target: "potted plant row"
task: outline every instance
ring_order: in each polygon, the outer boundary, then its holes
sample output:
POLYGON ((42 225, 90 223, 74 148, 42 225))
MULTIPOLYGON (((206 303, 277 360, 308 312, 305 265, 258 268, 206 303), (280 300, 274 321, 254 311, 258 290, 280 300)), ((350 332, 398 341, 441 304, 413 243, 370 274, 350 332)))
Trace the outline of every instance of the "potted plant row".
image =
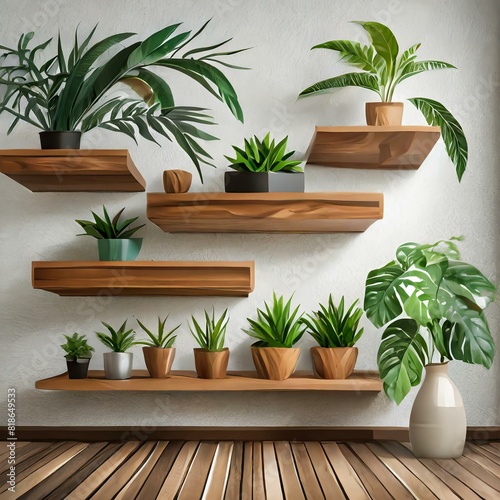
POLYGON ((148 141, 157 143, 156 135, 176 142, 190 158, 202 178, 200 164, 211 164, 212 157, 199 145, 199 140, 215 140, 215 137, 198 128, 198 124, 215 124, 204 108, 189 106, 176 106, 170 86, 157 70, 163 68, 171 69, 191 78, 227 106, 238 120, 243 121, 243 113, 233 86, 217 65, 227 66, 237 69, 246 69, 224 62, 227 57, 247 49, 238 49, 224 52, 212 50, 228 43, 231 39, 204 47, 190 48, 191 42, 207 27, 208 21, 196 32, 178 31, 180 23, 165 27, 141 41, 125 44, 135 33, 117 33, 93 43, 96 25, 84 39, 75 30, 73 47, 65 52, 60 35, 57 40, 57 50, 47 55, 52 42, 52 38, 33 47, 34 32, 22 34, 16 47, 0 46, 2 59, 9 63, 0 65, 0 113, 10 114, 13 120, 7 132, 11 133, 19 122, 25 122, 44 131, 40 133, 42 149, 79 149, 81 134, 97 128, 125 134, 135 141, 138 134, 148 141), (133 96, 118 92, 125 85, 133 91, 133 96))

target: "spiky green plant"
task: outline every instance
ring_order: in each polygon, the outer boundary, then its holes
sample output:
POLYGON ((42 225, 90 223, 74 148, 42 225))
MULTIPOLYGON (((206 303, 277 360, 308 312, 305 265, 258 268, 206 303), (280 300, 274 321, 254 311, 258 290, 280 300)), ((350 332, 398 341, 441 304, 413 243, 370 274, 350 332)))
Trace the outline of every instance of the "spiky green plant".
POLYGON ((343 295, 337 308, 330 293, 327 306, 319 303, 319 310, 310 315, 304 316, 301 321, 308 328, 308 332, 316 341, 320 347, 330 348, 341 347, 353 347, 363 334, 364 328, 358 329, 360 319, 363 315, 363 310, 359 307, 354 309, 358 301, 357 299, 344 313, 344 299, 343 295))
POLYGON ((243 329, 250 336, 259 339, 251 346, 258 347, 278 347, 291 348, 301 339, 307 326, 301 322, 302 314, 299 315, 299 305, 291 312, 292 295, 286 303, 283 296, 277 297, 273 291, 273 302, 271 307, 265 302, 265 311, 257 308, 257 320, 247 318, 250 325, 250 329, 243 329))
MULTIPOLYGON (((395 36, 387 26, 377 22, 365 22, 353 21, 366 31, 371 41, 371 45, 363 45, 358 42, 345 40, 333 40, 316 45, 311 49, 328 49, 338 52, 342 61, 362 71, 348 73, 320 81, 302 91, 299 97, 321 94, 339 88, 351 86, 364 88, 377 93, 383 102, 392 102, 396 86, 408 78, 429 70, 456 68, 449 63, 433 60, 416 60, 416 53, 421 44, 417 43, 401 53, 395 36)), ((466 169, 468 156, 468 145, 463 129, 454 116, 440 103, 431 99, 420 97, 407 99, 421 111, 429 125, 440 126, 447 153, 456 168, 457 177, 460 181, 466 169)))
POLYGON ((167 315, 162 321, 159 316, 158 319, 157 334, 155 334, 148 329, 138 318, 137 322, 150 339, 150 341, 138 341, 137 344, 144 345, 149 347, 166 348, 171 348, 173 345, 177 337, 174 333, 181 325, 177 325, 176 327, 172 329, 165 333, 165 324, 168 319, 169 315, 167 315))
POLYGON ((104 219, 100 217, 94 212, 92 212, 95 221, 81 220, 77 220, 75 221, 84 229, 85 233, 79 234, 77 236, 89 235, 97 239, 129 239, 140 229, 146 225, 144 224, 133 228, 129 228, 130 225, 138 219, 138 217, 136 217, 120 222, 120 216, 126 208, 122 208, 115 216, 112 221, 105 206, 103 206, 104 219))
POLYGON ((109 333, 95 332, 100 341, 114 352, 123 353, 138 343, 135 340, 135 333, 133 329, 126 329, 127 320, 126 319, 117 331, 111 326, 103 321, 102 323, 107 329, 109 333))
POLYGON ((155 133, 175 142, 187 153, 202 177, 200 163, 211 164, 212 157, 199 145, 198 140, 213 140, 217 138, 197 128, 198 124, 214 125, 213 118, 205 113, 205 108, 186 106, 176 106, 171 88, 165 79, 154 72, 159 68, 167 68, 181 73, 193 79, 215 97, 226 104, 237 119, 243 122, 243 115, 235 90, 223 72, 213 64, 219 64, 231 68, 244 69, 221 60, 247 49, 220 52, 214 51, 232 39, 182 52, 206 28, 208 21, 195 33, 189 31, 176 33, 181 24, 167 26, 143 40, 124 47, 113 55, 112 50, 121 46, 135 33, 118 33, 91 44, 97 25, 83 41, 75 29, 73 50, 65 54, 59 35, 56 53, 39 61, 40 57, 51 43, 52 38, 30 49, 33 32, 22 34, 16 48, 0 45, 0 83, 0 95, 5 94, 0 103, 0 113, 5 112, 13 116, 13 122, 6 133, 10 134, 20 120, 47 131, 88 131, 98 127, 125 134, 136 141, 137 133, 145 139, 156 143, 155 133), (135 93, 137 98, 117 94, 117 83, 127 84, 135 93))
POLYGON ((274 139, 270 139, 270 131, 261 142, 256 135, 252 138, 244 140, 244 150, 236 146, 232 146, 236 153, 236 158, 225 157, 230 163, 231 168, 238 171, 259 172, 302 172, 301 161, 288 160, 296 151, 286 152, 288 136, 283 139, 276 145, 274 139))
POLYGON ((194 338, 200 347, 210 352, 218 352, 224 350, 225 337, 229 316, 227 308, 217 320, 215 317, 215 312, 213 308, 211 318, 206 310, 204 311, 205 319, 205 325, 203 329, 193 315, 191 317, 193 325, 189 325, 189 328, 194 338))
POLYGON ((76 361, 77 359, 86 358, 91 358, 94 348, 88 344, 88 341, 85 335, 79 335, 76 331, 72 336, 63 335, 66 340, 66 343, 59 346, 66 352, 66 358, 70 360, 76 361))

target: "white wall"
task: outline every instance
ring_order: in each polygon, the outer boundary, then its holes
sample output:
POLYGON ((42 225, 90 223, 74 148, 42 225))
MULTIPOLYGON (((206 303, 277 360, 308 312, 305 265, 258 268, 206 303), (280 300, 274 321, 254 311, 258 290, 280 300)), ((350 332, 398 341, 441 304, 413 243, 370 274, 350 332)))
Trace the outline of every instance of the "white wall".
MULTIPOLYGON (((290 393, 286 394, 76 393, 35 391, 33 381, 63 372, 65 365, 59 345, 63 333, 79 332, 89 335, 97 349, 91 367, 101 369, 103 348, 92 335, 102 320, 116 324, 133 315, 153 326, 156 316, 170 312, 172 320, 179 322, 213 305, 220 311, 229 306, 231 313, 228 341, 231 351, 230 369, 252 369, 248 339, 241 330, 250 314, 276 291, 284 294, 296 289, 295 299, 308 311, 329 295, 345 294, 350 301, 362 296, 366 272, 391 260, 397 245, 408 240, 426 242, 461 234, 467 237, 462 246, 464 260, 474 263, 495 281, 499 275, 498 220, 499 157, 498 150, 499 69, 499 3, 495 0, 414 1, 322 0, 169 0, 118 1, 22 0, 2 3, 0 42, 15 43, 20 32, 35 28, 39 42, 57 34, 59 28, 68 44, 78 22, 82 34, 99 21, 98 37, 122 31, 136 31, 142 38, 168 24, 184 20, 186 28, 197 29, 208 17, 214 19, 198 43, 210 44, 234 35, 233 47, 255 47, 234 59, 236 63, 252 67, 252 71, 228 71, 245 111, 245 125, 238 123, 225 107, 181 75, 170 75, 178 103, 211 107, 220 125, 213 131, 222 140, 207 145, 220 169, 205 169, 205 187, 196 179, 192 190, 223 190, 224 155, 245 136, 270 130, 277 136, 290 135, 290 145, 300 153, 306 151, 315 125, 362 125, 364 101, 375 97, 364 90, 346 89, 330 95, 296 101, 298 92, 312 83, 343 71, 332 52, 309 50, 312 45, 334 38, 361 38, 361 31, 350 20, 377 20, 390 25, 404 48, 422 41, 421 57, 451 61, 459 70, 430 73, 405 81, 395 98, 423 96, 439 99, 460 118, 469 141, 470 157, 468 171, 459 185, 441 140, 418 171, 404 172, 362 171, 307 167, 307 191, 373 191, 385 194, 385 218, 362 234, 312 235, 168 235, 146 219, 146 194, 34 194, 4 176, 0 179, 1 221, 1 395, 11 386, 18 390, 18 425, 246 425, 359 425, 406 426, 415 391, 398 408, 382 394, 290 393), (256 260, 256 288, 249 298, 66 298, 30 288, 31 260, 80 260, 96 258, 95 240, 75 237, 78 228, 73 219, 87 217, 89 209, 99 210, 103 202, 113 211, 126 205, 128 214, 139 214, 147 223, 142 260, 256 260)), ((464 398, 470 425, 500 425, 499 357, 492 370, 453 363, 450 371, 464 398)), ((161 148, 141 140, 138 148, 127 137, 97 130, 84 137, 82 147, 128 148, 147 182, 149 191, 161 191, 161 170, 168 168, 194 169, 179 148, 166 143, 161 148)), ((38 148, 37 130, 21 125, 7 138, 8 118, 0 115, 1 148, 38 148)), ((359 369, 375 369, 380 333, 365 319, 366 332, 360 343, 359 369)), ((191 369, 193 343, 184 322, 177 344, 176 369, 191 369)), ((500 309, 496 304, 488 310, 491 328, 498 343, 500 309)), ((407 104, 404 123, 425 124, 422 116, 407 104)), ((299 368, 310 368, 308 349, 313 343, 305 339, 299 368)), ((140 348, 134 348, 136 367, 144 367, 140 348)))

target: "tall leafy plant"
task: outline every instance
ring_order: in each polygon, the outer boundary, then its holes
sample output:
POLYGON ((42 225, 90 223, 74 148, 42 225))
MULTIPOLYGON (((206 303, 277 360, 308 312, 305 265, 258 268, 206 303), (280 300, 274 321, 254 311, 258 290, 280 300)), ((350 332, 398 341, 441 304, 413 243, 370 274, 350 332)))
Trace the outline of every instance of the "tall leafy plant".
POLYGON ((388 325, 382 335, 382 341, 377 355, 379 369, 387 395, 399 404, 413 387, 420 383, 423 367, 438 357, 439 361, 457 360, 490 368, 495 354, 495 345, 483 310, 495 299, 496 287, 477 268, 460 260, 460 255, 456 242, 460 237, 451 240, 422 245, 412 242, 401 245, 396 252, 396 259, 367 275, 364 306, 367 316, 376 327, 388 325))
MULTIPOLYGON (((396 87, 405 80, 426 71, 441 69, 457 69, 451 63, 435 60, 417 60, 417 51, 422 44, 418 43, 401 52, 395 36, 387 26, 377 22, 367 22, 353 21, 366 31, 371 43, 367 45, 347 40, 333 40, 316 45, 311 49, 328 49, 338 52, 341 61, 347 63, 360 71, 340 75, 318 82, 302 91, 299 96, 307 96, 320 94, 339 88, 351 86, 364 88, 377 93, 383 102, 392 102, 396 87)), ((440 127, 447 152, 455 166, 458 179, 461 180, 466 169, 468 156, 468 145, 463 129, 451 112, 442 104, 434 100, 421 97, 414 97, 408 99, 424 116, 428 124, 440 127)))
POLYGON ((155 133, 175 142, 189 155, 201 175, 200 163, 210 164, 212 158, 200 145, 198 140, 213 140, 217 138, 198 128, 198 124, 214 124, 212 117, 206 114, 204 108, 188 106, 176 106, 170 84, 156 72, 160 68, 177 71, 193 79, 216 98, 225 103, 236 118, 243 122, 243 113, 233 86, 217 65, 242 69, 226 62, 222 59, 247 49, 219 51, 230 39, 207 46, 188 49, 188 45, 203 32, 208 21, 197 32, 185 31, 178 33, 179 24, 167 26, 143 40, 134 42, 111 55, 112 51, 131 38, 135 33, 118 33, 92 44, 96 27, 82 40, 76 29, 72 48, 66 55, 59 35, 57 42, 57 52, 41 61, 41 56, 51 43, 52 38, 31 48, 30 44, 34 36, 33 32, 22 34, 16 48, 0 45, 0 90, 4 96, 0 104, 0 112, 10 113, 14 119, 8 130, 9 135, 21 120, 46 131, 88 131, 98 127, 125 134, 135 140, 138 134, 150 141, 156 142, 155 133), (127 84, 135 93, 135 98, 117 94, 117 83, 127 84))

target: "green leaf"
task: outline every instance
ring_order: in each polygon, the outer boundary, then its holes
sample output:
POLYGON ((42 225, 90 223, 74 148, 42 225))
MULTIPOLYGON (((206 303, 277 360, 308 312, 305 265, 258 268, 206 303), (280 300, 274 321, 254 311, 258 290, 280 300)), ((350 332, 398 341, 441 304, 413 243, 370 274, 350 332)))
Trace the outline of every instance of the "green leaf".
POLYGON ((400 75, 397 79, 397 83, 399 83, 410 77, 426 71, 441 69, 456 69, 456 67, 448 63, 440 61, 427 60, 425 61, 414 61, 407 64, 404 68, 400 75))
POLYGON ((443 139, 448 155, 455 166, 458 179, 460 181, 466 169, 468 157, 468 144, 463 130, 460 124, 448 110, 440 103, 434 100, 419 97, 407 99, 421 111, 429 125, 440 127, 443 139))
POLYGON ((371 74, 365 73, 348 73, 342 75, 318 82, 302 91, 299 95, 300 97, 328 92, 334 89, 352 86, 364 88, 375 92, 380 95, 380 89, 377 77, 371 74))
POLYGON ((376 51, 386 62, 387 70, 389 75, 393 75, 395 70, 397 55, 398 57, 399 47, 396 38, 390 29, 386 26, 377 22, 370 22, 354 21, 354 23, 361 25, 367 32, 376 51))
POLYGON ((420 384, 423 367, 426 362, 427 356, 425 341, 419 332, 419 326, 414 320, 402 319, 394 322, 387 327, 382 336, 382 340, 377 355, 377 359, 379 370, 387 396, 398 404, 404 399, 412 387, 420 384))

